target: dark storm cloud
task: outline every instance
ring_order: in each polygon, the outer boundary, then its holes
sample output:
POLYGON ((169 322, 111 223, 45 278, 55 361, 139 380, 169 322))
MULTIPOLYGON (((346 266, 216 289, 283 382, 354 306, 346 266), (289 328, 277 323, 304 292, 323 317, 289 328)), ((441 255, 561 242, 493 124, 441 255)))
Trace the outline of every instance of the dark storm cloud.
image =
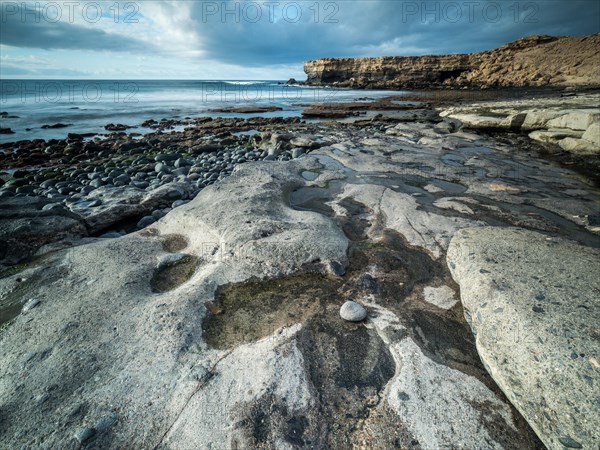
POLYGON ((11 2, 5 2, 0 5, 1 12, 0 27, 0 43, 8 46, 47 49, 94 50, 127 51, 134 50, 139 51, 148 50, 148 45, 138 40, 129 38, 121 35, 106 32, 100 29, 55 20, 55 16, 47 16, 21 3, 11 2))
POLYGON ((378 56, 388 54, 401 54, 408 55, 474 52, 493 48, 527 35, 536 34, 565 35, 580 35, 600 32, 600 3, 594 0, 566 1, 545 0, 541 1, 388 1, 382 0, 301 2, 279 0, 277 5, 259 1, 253 2, 228 0, 216 2, 205 1, 193 3, 192 15, 202 48, 208 57, 224 62, 258 66, 279 63, 292 63, 322 57, 378 56))

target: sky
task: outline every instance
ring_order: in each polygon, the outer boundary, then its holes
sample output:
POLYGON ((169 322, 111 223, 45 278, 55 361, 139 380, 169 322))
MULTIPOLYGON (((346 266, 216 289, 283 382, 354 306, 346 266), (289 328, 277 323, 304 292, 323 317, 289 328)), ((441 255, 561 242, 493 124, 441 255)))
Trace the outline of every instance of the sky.
POLYGON ((304 61, 324 57, 347 57, 465 53, 490 49, 530 34, 582 35, 600 32, 600 2, 593 0, 492 1, 488 0, 442 1, 369 0, 307 1, 266 0, 180 1, 104 1, 66 0, 26 2, 0 0, 0 78, 75 79, 146 79, 269 80, 306 79, 302 69, 304 61))

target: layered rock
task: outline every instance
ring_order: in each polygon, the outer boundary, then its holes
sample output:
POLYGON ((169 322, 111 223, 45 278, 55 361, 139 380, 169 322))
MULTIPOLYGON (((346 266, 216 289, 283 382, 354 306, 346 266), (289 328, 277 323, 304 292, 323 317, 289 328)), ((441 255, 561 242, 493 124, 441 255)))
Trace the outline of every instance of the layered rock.
POLYGON ((600 85, 600 76, 597 69, 600 65, 600 54, 596 51, 600 44, 600 33, 590 36, 576 37, 529 36, 492 50, 478 53, 449 55, 433 55, 414 57, 338 58, 324 58, 306 62, 304 66, 308 85, 334 85, 361 88, 391 89, 445 87, 491 87, 565 85, 600 85))
POLYGON ((437 56, 409 57, 346 58, 327 58, 310 61, 304 64, 304 69, 307 74, 307 85, 333 85, 367 88, 418 88, 441 84, 449 79, 453 79, 472 68, 469 55, 441 55, 437 56))
POLYGON ((570 97, 551 97, 532 100, 478 102, 444 109, 440 111, 440 116, 458 120, 466 127, 474 129, 500 129, 527 132, 532 139, 546 143, 555 144, 563 150, 578 154, 600 154, 600 108, 591 105, 598 105, 600 101, 600 94, 591 93, 570 97))

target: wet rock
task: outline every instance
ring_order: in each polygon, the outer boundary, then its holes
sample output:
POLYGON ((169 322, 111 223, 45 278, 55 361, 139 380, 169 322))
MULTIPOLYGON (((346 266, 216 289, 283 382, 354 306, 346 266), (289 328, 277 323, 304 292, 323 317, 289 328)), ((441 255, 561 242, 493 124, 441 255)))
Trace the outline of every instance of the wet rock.
POLYGON ((346 301, 340 309, 340 316, 345 320, 353 322, 359 322, 363 320, 367 317, 367 312, 365 308, 361 305, 355 302, 351 301, 346 301))
POLYGON ((177 263, 190 256, 190 255, 183 253, 175 253, 169 254, 164 256, 160 258, 157 265, 157 269, 161 270, 169 266, 177 263))
POLYGON ((180 158, 175 161, 174 165, 176 168, 187 167, 185 166, 190 166, 193 164, 192 161, 190 161, 184 158, 180 158))
POLYGON ((72 124, 55 123, 57 124, 48 125, 44 125, 40 128, 45 129, 54 129, 65 128, 71 125, 72 124))
POLYGON ((569 436, 563 436, 565 437, 560 437, 559 440, 560 444, 561 444, 568 448, 580 449, 584 447, 577 441, 569 436))
POLYGON ((132 126, 121 124, 106 124, 104 128, 108 131, 124 131, 130 128, 135 128, 132 126))
POLYGON ((283 109, 275 106, 260 106, 258 105, 256 106, 229 107, 224 108, 220 108, 211 110, 213 112, 236 113, 247 114, 280 111, 283 109))
POLYGON ((33 186, 21 186, 16 189, 16 193, 19 194, 33 194, 36 188, 33 186))
POLYGON ((190 200, 177 200, 172 203, 171 208, 173 208, 173 209, 184 205, 190 202, 188 201, 190 200))

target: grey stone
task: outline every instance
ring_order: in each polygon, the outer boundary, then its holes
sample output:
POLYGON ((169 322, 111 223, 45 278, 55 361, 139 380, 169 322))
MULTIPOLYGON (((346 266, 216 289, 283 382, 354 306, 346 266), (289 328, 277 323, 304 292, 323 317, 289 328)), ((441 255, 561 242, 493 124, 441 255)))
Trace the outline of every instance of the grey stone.
POLYGON ((16 189, 16 193, 19 194, 30 194, 34 193, 35 189, 35 186, 21 186, 16 189))
POLYGON ((175 161, 180 158, 181 158, 181 155, 177 153, 169 153, 167 154, 160 154, 155 157, 155 161, 159 162, 164 161, 175 161))
POLYGON ((290 144, 296 147, 307 148, 314 148, 319 146, 319 144, 313 140, 307 137, 296 137, 290 140, 290 144))
POLYGON ((183 253, 174 253, 165 255, 160 258, 157 265, 157 269, 163 269, 186 258, 190 256, 190 255, 183 253))
POLYGON ((174 165, 176 168, 180 168, 190 166, 192 165, 192 162, 184 158, 180 158, 175 161, 174 165))
POLYGON ((137 229, 142 229, 152 224, 157 220, 153 215, 143 217, 137 224, 137 229))
POLYGON ((161 162, 160 162, 156 164, 154 168, 154 171, 158 173, 164 172, 168 172, 169 170, 168 166, 165 164, 161 162))
POLYGON ((304 154, 305 152, 306 151, 302 148, 295 148, 293 149, 292 150, 292 156, 293 158, 297 158, 304 154))
POLYGON ((54 206, 49 209, 43 209, 47 204, 56 204, 56 201, 37 196, 27 197, 6 197, 0 200, 0 264, 15 264, 34 255, 40 248, 48 244, 65 239, 74 239, 86 236, 88 233, 82 218, 62 208, 54 206))
POLYGON ((125 174, 121 174, 114 178, 115 183, 116 182, 120 182, 126 184, 128 184, 131 180, 129 176, 125 174))
POLYGON ((60 203, 50 203, 48 204, 43 206, 42 209, 44 211, 61 210, 65 210, 65 207, 60 203))
POLYGON ((367 316, 367 312, 365 308, 361 305, 353 301, 346 301, 340 309, 340 316, 345 320, 354 322, 358 322, 364 320, 367 316))

